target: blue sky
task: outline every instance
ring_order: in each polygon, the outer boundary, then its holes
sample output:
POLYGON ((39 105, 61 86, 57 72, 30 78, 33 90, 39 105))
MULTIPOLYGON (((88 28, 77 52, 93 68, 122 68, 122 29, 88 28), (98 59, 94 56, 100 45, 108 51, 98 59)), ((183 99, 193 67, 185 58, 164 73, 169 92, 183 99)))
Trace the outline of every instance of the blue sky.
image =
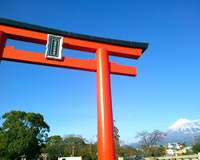
MULTIPOLYGON (((118 127, 121 140, 128 142, 134 141, 137 132, 145 130, 152 131, 156 129, 162 130, 167 128, 178 119, 185 118, 192 120, 200 119, 200 92, 200 46, 200 1, 196 0, 125 0, 127 1, 117 0, 103 1, 97 0, 59 0, 55 1, 27 0, 14 1, 10 0, 1 0, 0 3, 1 8, 0 13, 0 17, 62 30, 72 32, 101 37, 131 41, 142 42, 149 42, 149 47, 138 60, 133 60, 114 57, 110 57, 110 61, 116 61, 117 63, 137 67, 138 77, 131 77, 111 75, 111 81, 113 112, 114 119, 116 120, 115 125, 118 127)), ((96 74, 89 72, 27 64, 2 61, 0 65, 0 82, 1 86, 0 93, 0 115, 11 110, 18 110, 41 113, 51 128, 50 135, 59 135, 64 136, 70 134, 78 134, 89 140, 95 140, 96 130, 96 74)), ((9 40, 6 45, 13 45, 18 49, 45 53, 45 46, 24 43, 9 40)), ((63 51, 64 56, 86 59, 91 58, 95 59, 95 54, 91 53, 86 53, 68 50, 63 51)))

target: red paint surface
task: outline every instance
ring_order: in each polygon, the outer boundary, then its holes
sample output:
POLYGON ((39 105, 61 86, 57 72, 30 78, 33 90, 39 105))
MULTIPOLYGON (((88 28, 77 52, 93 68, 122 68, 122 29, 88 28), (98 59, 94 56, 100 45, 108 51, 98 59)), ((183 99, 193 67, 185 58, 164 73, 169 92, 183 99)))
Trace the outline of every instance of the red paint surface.
POLYGON ((17 50, 12 47, 5 47, 6 39, 12 39, 29 42, 46 45, 47 41, 47 33, 43 33, 35 31, 20 28, 16 28, 11 26, 0 25, 0 59, 4 60, 27 63, 44 65, 58 67, 75 69, 96 72, 97 78, 97 117, 98 151, 98 160, 115 160, 115 153, 114 136, 113 127, 112 104, 111 100, 110 77, 110 73, 115 74, 131 76, 136 76, 136 68, 129 66, 119 65, 114 62, 109 63, 109 55, 121 57, 128 58, 136 59, 140 57, 142 53, 142 49, 121 46, 91 41, 65 37, 64 38, 63 48, 73 49, 83 51, 91 52, 96 53, 96 60, 88 59, 90 60, 85 60, 73 58, 63 57, 61 61, 46 59, 45 54, 32 52, 30 51, 17 50))
MULTIPOLYGON (((83 51, 95 53, 98 48, 106 48, 109 54, 109 55, 122 57, 136 59, 140 57, 142 53, 142 49, 125 47, 123 46, 114 45, 103 43, 90 41, 72 38, 68 37, 64 37, 64 41, 63 46, 65 48, 83 51)), ((4 32, 8 35, 8 38, 18 40, 35 43, 46 45, 47 41, 47 33, 43 33, 35 31, 28 30, 9 26, 0 25, 0 30, 4 32)))
POLYGON ((4 48, 6 43, 7 37, 5 33, 0 30, 0 61, 1 61, 4 48))
MULTIPOLYGON (((33 52, 20 50, 14 49, 14 47, 13 46, 9 46, 4 48, 2 56, 0 56, 0 59, 4 60, 17 62, 21 62, 26 63, 43 65, 57 67, 73 69, 82 70, 87 71, 96 72, 97 68, 96 64, 96 60, 90 59, 86 60, 80 59, 75 58, 63 57, 61 61, 48 59, 45 58, 44 54, 40 53, 33 52)), ((115 62, 111 62, 110 65, 110 71, 112 74, 123 75, 132 76, 136 76, 137 72, 136 71, 136 67, 127 66, 121 65, 116 64, 115 62)))
POLYGON ((98 145, 98 160, 115 160, 115 148, 114 141, 113 126, 112 105, 111 99, 110 78, 110 70, 109 66, 108 53, 106 49, 99 48, 96 53, 97 67, 97 118, 97 125, 98 145))

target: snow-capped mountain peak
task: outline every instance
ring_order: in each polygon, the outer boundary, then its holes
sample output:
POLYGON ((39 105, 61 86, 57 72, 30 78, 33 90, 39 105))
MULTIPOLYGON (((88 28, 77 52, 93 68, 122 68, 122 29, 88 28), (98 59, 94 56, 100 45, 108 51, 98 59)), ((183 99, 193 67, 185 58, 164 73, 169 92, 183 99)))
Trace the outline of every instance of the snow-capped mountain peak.
POLYGON ((191 120, 185 119, 180 119, 178 120, 168 128, 172 129, 181 128, 182 127, 186 125, 186 124, 191 122, 191 120))
MULTIPOLYGON (((183 119, 183 118, 178 120, 169 127, 163 131, 165 134, 164 140, 162 145, 165 145, 167 143, 182 143, 186 142, 188 144, 194 144, 200 137, 200 120, 193 120, 183 119)), ((139 146, 139 143, 137 142, 131 144, 132 146, 137 147, 139 146)))
POLYGON ((180 143, 186 142, 190 144, 194 143, 195 142, 195 138, 200 136, 200 120, 193 120, 183 119, 179 119, 168 128, 165 132, 167 136, 165 138, 168 143, 177 142, 182 142, 180 143))
POLYGON ((193 133, 195 131, 200 131, 200 121, 198 120, 192 120, 184 119, 180 119, 178 120, 167 129, 172 131, 170 132, 174 131, 172 132, 181 132, 179 131, 184 132, 188 132, 193 133))

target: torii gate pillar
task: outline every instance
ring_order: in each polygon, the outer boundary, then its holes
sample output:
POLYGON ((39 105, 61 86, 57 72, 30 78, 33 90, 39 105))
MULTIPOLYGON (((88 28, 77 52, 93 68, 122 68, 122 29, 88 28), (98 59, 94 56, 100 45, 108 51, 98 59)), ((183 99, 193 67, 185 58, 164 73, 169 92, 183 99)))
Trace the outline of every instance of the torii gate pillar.
POLYGON ((110 70, 108 57, 108 53, 106 49, 99 48, 96 52, 97 70, 97 118, 97 122, 98 142, 98 159, 101 160, 115 160, 115 148, 114 141, 113 126, 112 105, 111 99, 110 78, 110 70))

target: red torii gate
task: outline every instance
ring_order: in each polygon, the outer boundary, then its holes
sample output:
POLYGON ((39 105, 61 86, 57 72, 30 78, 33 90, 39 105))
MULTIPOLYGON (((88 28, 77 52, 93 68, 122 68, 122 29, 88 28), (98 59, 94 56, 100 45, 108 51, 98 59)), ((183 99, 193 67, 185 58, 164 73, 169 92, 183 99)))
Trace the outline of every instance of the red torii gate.
POLYGON ((138 59, 147 48, 149 43, 142 43, 109 39, 79 34, 57 30, 30 24, 15 21, 2 18, 0 18, 0 61, 3 60, 27 63, 44 65, 58 67, 76 69, 80 70, 96 72, 97 82, 97 124, 98 146, 98 160, 115 160, 115 153, 114 140, 113 127, 112 104, 111 100, 110 77, 110 73, 114 74, 132 76, 136 76, 136 67, 127 66, 119 65, 115 62, 109 62, 109 55, 121 57, 134 59, 138 59), (72 58, 64 57, 60 60, 54 60, 45 58, 44 54, 21 50, 17 50, 12 46, 6 46, 6 40, 11 39, 29 42, 46 45, 47 43, 47 34, 52 34, 64 37, 63 44, 63 48, 83 51, 96 53, 96 60, 91 59, 87 60, 72 58))

